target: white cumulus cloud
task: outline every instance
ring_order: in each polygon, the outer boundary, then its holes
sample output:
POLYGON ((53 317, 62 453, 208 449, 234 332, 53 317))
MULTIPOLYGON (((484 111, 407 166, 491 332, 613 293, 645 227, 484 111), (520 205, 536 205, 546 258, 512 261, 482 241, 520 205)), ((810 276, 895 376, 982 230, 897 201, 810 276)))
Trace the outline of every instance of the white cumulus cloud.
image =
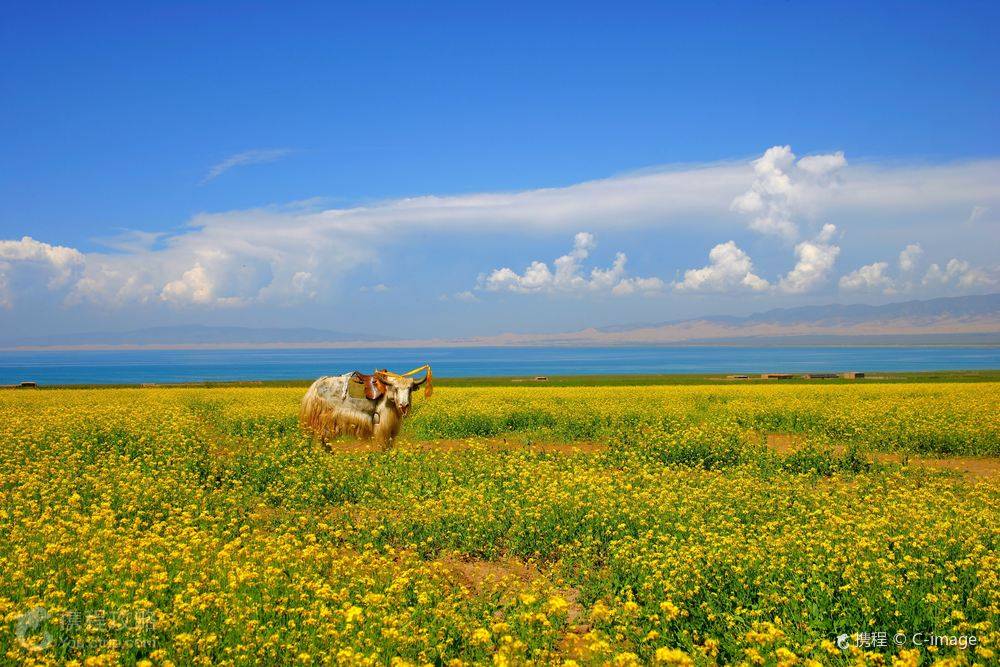
POLYGON ((790 272, 780 279, 778 286, 782 292, 797 294, 808 292, 825 282, 835 263, 840 251, 839 247, 831 243, 836 230, 835 225, 827 223, 822 229, 815 239, 797 244, 795 248, 796 264, 790 272))
POLYGON ((626 272, 627 257, 624 253, 618 252, 612 265, 606 269, 594 268, 588 273, 584 272, 583 264, 597 244, 594 235, 587 232, 580 232, 575 235, 572 251, 552 261, 554 270, 545 262, 533 260, 521 274, 507 267, 497 269, 480 278, 479 288, 489 291, 509 291, 523 293, 571 293, 602 292, 620 296, 636 293, 653 293, 663 289, 664 283, 659 278, 627 277, 626 272))
POLYGON ((982 268, 972 266, 968 261, 953 258, 942 268, 936 263, 931 264, 922 281, 925 286, 955 286, 966 289, 980 287, 989 287, 997 285, 997 278, 988 271, 982 268))
POLYGON ((26 267, 31 266, 42 270, 48 275, 49 287, 57 287, 67 283, 83 264, 84 260, 83 254, 73 248, 52 245, 38 241, 25 235, 20 241, 0 241, 0 260, 12 267, 16 265, 26 267))
POLYGON ((166 301, 171 301, 181 303, 205 304, 213 302, 213 284, 206 271, 200 263, 184 272, 180 278, 166 284, 161 292, 161 297, 166 301))
POLYGON ((899 266, 901 271, 906 272, 911 272, 916 268, 923 254, 923 250, 920 244, 908 244, 899 254, 899 266))
POLYGON ((886 273, 889 267, 888 262, 876 262, 862 267, 841 277, 839 283, 840 288, 847 290, 860 291, 881 291, 889 295, 894 292, 895 281, 886 273))
POLYGON ((847 161, 843 152, 839 151, 834 153, 808 156, 799 159, 796 165, 798 169, 817 177, 822 177, 827 176, 847 166, 847 161))
POLYGON ((814 190, 829 187, 834 184, 832 176, 848 164, 842 152, 804 157, 798 160, 788 145, 770 147, 762 157, 753 162, 754 179, 750 189, 733 199, 730 206, 731 210, 751 216, 750 228, 764 234, 772 234, 788 239, 795 239, 799 233, 796 215, 808 209, 810 196, 814 190))
POLYGON ((881 291, 886 294, 904 293, 913 292, 922 287, 934 293, 946 288, 959 292, 977 288, 992 287, 998 283, 997 270, 975 266, 966 260, 952 258, 942 266, 932 262, 921 280, 914 276, 924 252, 920 244, 910 243, 899 254, 899 273, 894 277, 889 273, 890 263, 883 261, 869 264, 843 276, 839 282, 840 289, 864 291, 881 291))
POLYGON ((15 292, 26 293, 33 290, 38 284, 42 284, 49 290, 58 290, 72 283, 80 274, 84 267, 85 261, 84 255, 75 249, 63 246, 53 245, 36 240, 29 236, 25 236, 19 240, 0 240, 0 306, 11 308, 15 300, 15 292))
POLYGON ((702 268, 686 270, 684 279, 673 284, 677 291, 705 291, 722 292, 738 289, 748 289, 754 291, 766 290, 769 286, 768 281, 753 273, 753 265, 750 257, 732 241, 714 246, 709 254, 709 264, 702 268))

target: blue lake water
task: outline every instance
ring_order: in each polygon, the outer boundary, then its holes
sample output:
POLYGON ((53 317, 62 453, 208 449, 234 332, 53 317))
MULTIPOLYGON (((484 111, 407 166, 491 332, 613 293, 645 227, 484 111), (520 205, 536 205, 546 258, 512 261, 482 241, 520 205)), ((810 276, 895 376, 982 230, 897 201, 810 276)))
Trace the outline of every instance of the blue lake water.
POLYGON ((938 347, 666 347, 628 347, 353 349, 64 351, 0 352, 0 385, 32 380, 42 384, 113 384, 120 383, 306 379, 358 369, 366 372, 379 366, 401 371, 429 362, 438 377, 605 374, 635 374, 756 373, 765 372, 910 371, 1000 369, 1000 348, 938 347))

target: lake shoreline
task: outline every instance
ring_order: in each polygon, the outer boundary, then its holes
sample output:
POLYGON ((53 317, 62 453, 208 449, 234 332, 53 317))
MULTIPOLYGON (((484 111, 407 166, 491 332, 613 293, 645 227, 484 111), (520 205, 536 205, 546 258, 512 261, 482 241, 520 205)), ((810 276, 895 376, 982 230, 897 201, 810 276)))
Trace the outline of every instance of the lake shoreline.
POLYGON ((938 347, 841 347, 632 346, 595 347, 385 348, 198 350, 100 350, 0 352, 0 386, 32 382, 46 386, 79 385, 164 385, 247 382, 306 382, 321 376, 384 368, 400 372, 430 363, 437 380, 454 379, 470 384, 486 382, 488 378, 508 378, 507 382, 542 376, 551 378, 582 377, 604 377, 606 382, 633 384, 638 381, 661 383, 722 381, 731 374, 758 377, 763 373, 791 374, 865 372, 868 376, 920 372, 960 371, 964 372, 1000 369, 1000 348, 938 347))
MULTIPOLYGON (((522 376, 436 377, 433 384, 437 387, 515 387, 534 388, 575 386, 586 387, 618 386, 751 385, 856 385, 922 383, 957 383, 1000 382, 1000 368, 977 370, 950 370, 903 372, 876 372, 861 379, 833 378, 810 379, 799 376, 786 379, 765 379, 758 377, 743 379, 728 378, 717 374, 591 374, 548 376, 543 380, 522 376)), ((214 381, 126 383, 112 384, 93 383, 71 384, 41 384, 36 387, 24 388, 14 385, 0 385, 0 389, 15 390, 116 389, 126 388, 145 389, 302 387, 307 388, 316 378, 291 378, 293 379, 214 381)))

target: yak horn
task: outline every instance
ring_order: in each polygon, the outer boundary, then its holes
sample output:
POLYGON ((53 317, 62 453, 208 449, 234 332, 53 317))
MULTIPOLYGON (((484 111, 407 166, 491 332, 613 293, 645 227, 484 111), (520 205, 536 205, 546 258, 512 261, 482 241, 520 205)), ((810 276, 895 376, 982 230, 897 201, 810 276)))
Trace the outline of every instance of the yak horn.
POLYGON ((426 384, 425 389, 425 397, 430 397, 432 394, 432 373, 430 365, 425 365, 401 374, 394 373, 383 370, 382 373, 387 376, 395 377, 399 378, 412 377, 421 372, 426 371, 424 378, 418 381, 414 381, 413 387, 418 387, 426 384))
POLYGON ((420 387, 421 385, 425 385, 425 397, 430 397, 433 391, 432 374, 429 364, 426 368, 426 372, 423 379, 414 382, 414 388, 420 387))

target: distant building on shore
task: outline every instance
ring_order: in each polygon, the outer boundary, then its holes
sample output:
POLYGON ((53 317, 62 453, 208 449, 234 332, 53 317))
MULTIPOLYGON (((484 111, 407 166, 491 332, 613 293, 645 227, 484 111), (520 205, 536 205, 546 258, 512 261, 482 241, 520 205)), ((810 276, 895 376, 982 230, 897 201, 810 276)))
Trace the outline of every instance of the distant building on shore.
POLYGON ((33 389, 38 388, 38 384, 34 381, 23 381, 17 384, 1 385, 0 384, 0 388, 5 389, 33 389))

